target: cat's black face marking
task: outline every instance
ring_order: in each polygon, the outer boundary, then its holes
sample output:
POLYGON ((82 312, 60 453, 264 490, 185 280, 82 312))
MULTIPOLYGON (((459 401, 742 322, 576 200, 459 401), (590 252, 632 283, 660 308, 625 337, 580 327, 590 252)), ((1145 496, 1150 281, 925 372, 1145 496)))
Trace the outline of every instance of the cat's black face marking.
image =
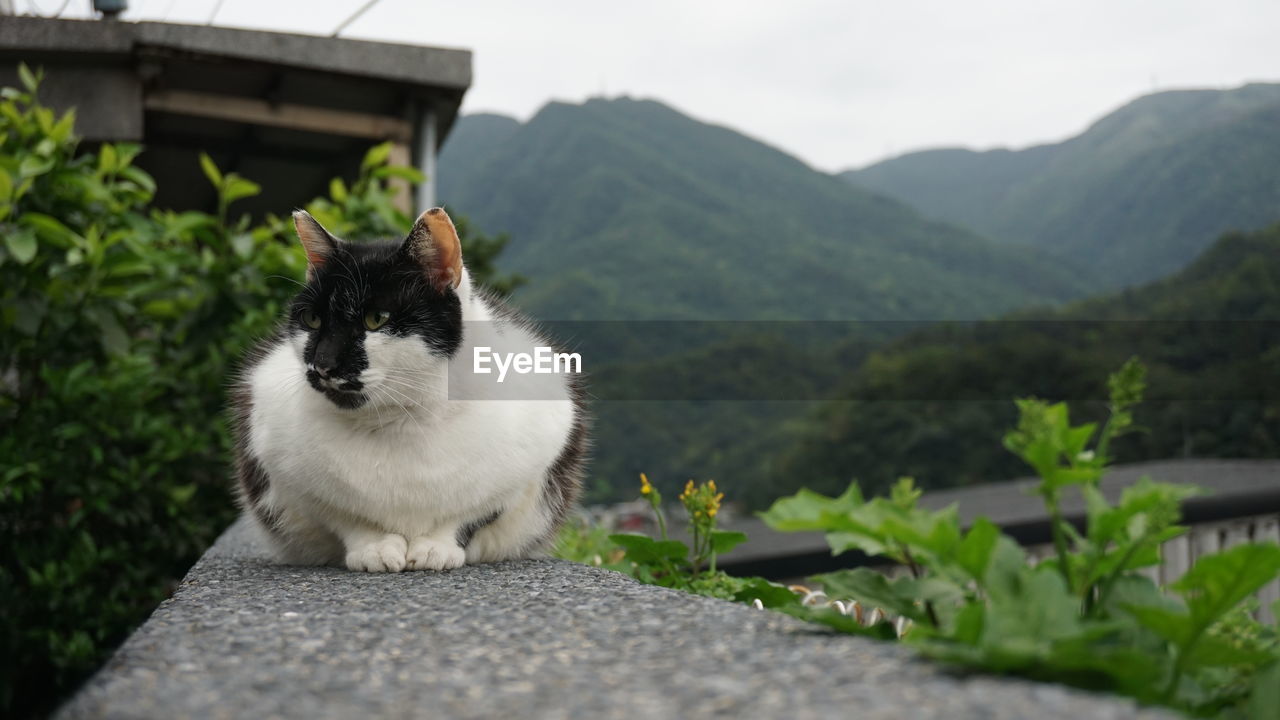
POLYGON ((441 292, 432 286, 422 268, 398 243, 355 244, 343 243, 314 271, 304 290, 295 299, 289 315, 292 331, 306 334, 304 358, 308 383, 339 407, 353 410, 369 401, 359 375, 371 366, 366 349, 366 337, 375 332, 420 340, 428 352, 441 357, 454 356, 462 340, 461 303, 453 290, 441 292), (386 323, 374 331, 366 327, 366 315, 387 313, 386 323))

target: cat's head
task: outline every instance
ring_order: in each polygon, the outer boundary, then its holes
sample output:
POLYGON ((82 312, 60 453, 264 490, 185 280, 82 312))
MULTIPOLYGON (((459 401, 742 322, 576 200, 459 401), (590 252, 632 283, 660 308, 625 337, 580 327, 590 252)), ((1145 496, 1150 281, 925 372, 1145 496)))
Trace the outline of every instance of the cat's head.
POLYGON ((308 259, 307 284, 294 300, 289 315, 289 332, 305 366, 306 381, 339 408, 354 409, 370 404, 406 404, 413 401, 422 382, 440 378, 448 359, 456 352, 462 340, 462 314, 458 288, 464 276, 459 237, 445 210, 436 207, 421 214, 403 242, 348 243, 333 236, 304 210, 294 213, 294 223, 308 259))

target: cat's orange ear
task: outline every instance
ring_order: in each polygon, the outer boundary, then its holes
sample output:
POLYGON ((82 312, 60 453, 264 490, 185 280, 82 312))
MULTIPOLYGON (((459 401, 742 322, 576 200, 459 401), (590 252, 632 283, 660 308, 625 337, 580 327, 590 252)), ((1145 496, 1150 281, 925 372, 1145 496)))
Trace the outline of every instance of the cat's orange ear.
POLYGON ((462 278, 463 266, 460 242, 455 226, 443 208, 436 207, 423 212, 417 219, 404 243, 403 250, 421 266, 434 286, 441 291, 457 287, 462 278))
POLYGON ((306 253, 308 261, 307 275, 308 281, 312 278, 316 269, 323 267, 328 260, 337 249, 341 242, 327 231, 323 226, 304 210, 298 210, 293 213, 293 219, 297 233, 306 253))

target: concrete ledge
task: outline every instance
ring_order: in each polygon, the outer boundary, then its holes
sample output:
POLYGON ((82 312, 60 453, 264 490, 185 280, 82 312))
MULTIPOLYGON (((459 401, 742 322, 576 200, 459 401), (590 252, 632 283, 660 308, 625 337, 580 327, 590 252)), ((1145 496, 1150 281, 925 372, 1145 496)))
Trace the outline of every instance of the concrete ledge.
POLYGON ((1137 710, 1132 703, 1052 686, 980 676, 962 676, 913 658, 906 648, 822 632, 779 614, 639 584, 619 574, 549 559, 464 568, 453 572, 366 575, 325 568, 276 567, 263 562, 260 544, 246 525, 235 524, 191 571, 176 592, 58 715, 62 718, 148 718, 609 717, 948 718, 1103 718, 1166 717, 1162 712, 1137 710))

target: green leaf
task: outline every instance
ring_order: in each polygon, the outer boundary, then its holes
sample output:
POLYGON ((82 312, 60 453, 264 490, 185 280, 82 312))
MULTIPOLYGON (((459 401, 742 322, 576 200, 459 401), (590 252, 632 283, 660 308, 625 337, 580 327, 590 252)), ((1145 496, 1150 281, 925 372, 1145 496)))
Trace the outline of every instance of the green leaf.
POLYGON ((1280 720, 1280 659, 1255 674, 1252 689, 1247 704, 1247 711, 1249 720, 1280 720))
POLYGON ((101 147, 99 153, 99 171, 104 174, 110 174, 115 172, 118 167, 118 157, 115 147, 109 143, 104 143, 101 147))
POLYGON ((240 233, 232 237, 230 242, 233 250, 237 256, 243 259, 248 259, 252 255, 254 248, 254 237, 248 233, 240 233))
POLYGON ((1237 546, 1213 555, 1203 557, 1171 587, 1184 596, 1190 615, 1195 623, 1206 626, 1219 618, 1249 596, 1280 575, 1280 545, 1273 543, 1251 543, 1237 546))
POLYGON ((746 533, 736 531, 714 530, 710 536, 711 546, 712 552, 719 554, 728 552, 738 545, 747 541, 748 537, 746 533))
POLYGON ((986 576, 997 543, 1001 535, 998 527, 985 517, 980 516, 975 520, 957 549, 956 561, 971 577, 981 583, 986 576))
POLYGON ((778 608, 791 605, 798 605, 800 599, 795 592, 784 586, 769 581, 763 578, 746 578, 745 586, 736 593, 734 597, 735 601, 747 603, 758 599, 765 608, 778 608))
POLYGON ((5 233, 5 244, 10 253, 19 263, 24 265, 30 262, 36 255, 38 247, 36 232, 29 227, 7 229, 5 233))
POLYGON ((658 541, 645 535, 633 534, 612 534, 608 538, 626 551, 627 558, 635 562, 643 564, 653 564, 665 561, 678 561, 687 558, 689 550, 685 543, 675 540, 658 541))
POLYGON ((919 621, 928 621, 923 607, 917 603, 923 599, 915 592, 917 586, 906 577, 893 582, 879 572, 863 567, 815 576, 814 580, 821 583, 826 594, 833 599, 853 599, 868 607, 877 607, 886 612, 904 616, 919 621))
POLYGON ((374 169, 371 173, 371 176, 378 179, 393 178, 397 178, 415 184, 419 184, 425 181, 426 175, 414 167, 393 165, 389 165, 374 169))
POLYGON ((32 155, 28 155, 19 165, 19 173, 22 178, 33 178, 44 174, 50 171, 55 165, 54 159, 32 155))
POLYGON ((892 623, 884 620, 871 626, 864 626, 853 617, 843 614, 831 607, 817 608, 795 605, 775 607, 776 611, 810 622, 827 626, 840 632, 870 637, 882 640, 895 640, 897 635, 892 623))
POLYGON ((81 240, 78 235, 65 225, 61 220, 41 213, 27 212, 20 217, 23 225, 34 230, 40 240, 56 247, 67 249, 76 246, 81 240))
POLYGON ((982 644, 997 647, 1016 656, 1042 656, 1049 651, 1052 641, 1077 635, 1080 630, 1080 611, 1078 599, 1068 592, 1063 578, 1056 571, 1046 569, 1020 573, 1019 581, 1012 591, 993 592, 983 628, 982 644))
POLYGON ((203 172, 215 188, 221 189, 223 182, 223 176, 212 159, 208 154, 202 152, 199 156, 199 161, 203 172))
POLYGON ((846 524, 842 519, 850 511, 864 504, 858 485, 853 482, 841 496, 832 498, 804 489, 791 496, 779 499, 766 511, 758 514, 771 528, 781 531, 804 531, 808 530, 827 531, 841 530, 846 524))
POLYGON ((225 202, 229 203, 242 198, 255 196, 260 193, 261 189, 258 184, 233 174, 225 176, 225 186, 223 190, 223 195, 225 202))
POLYGON ((130 340, 128 335, 113 312, 103 308, 93 308, 85 312, 98 325, 100 342, 104 351, 110 356, 122 356, 128 353, 130 345, 130 340))
POLYGON ((362 170, 368 170, 385 164, 393 146, 392 142, 385 142, 374 146, 366 153, 362 163, 362 170))
POLYGON ((39 79, 37 75, 32 73, 29 67, 24 63, 20 63, 18 67, 19 78, 21 83, 28 93, 33 93, 37 92, 39 84, 39 79))
POLYGON ((331 199, 335 202, 341 204, 345 204, 348 199, 348 191, 342 179, 337 176, 330 181, 329 190, 331 199))
POLYGON ((154 179, 147 173, 138 167, 132 166, 128 166, 119 171, 120 177, 132 182, 145 191, 147 197, 144 199, 149 201, 156 191, 156 185, 154 179))

